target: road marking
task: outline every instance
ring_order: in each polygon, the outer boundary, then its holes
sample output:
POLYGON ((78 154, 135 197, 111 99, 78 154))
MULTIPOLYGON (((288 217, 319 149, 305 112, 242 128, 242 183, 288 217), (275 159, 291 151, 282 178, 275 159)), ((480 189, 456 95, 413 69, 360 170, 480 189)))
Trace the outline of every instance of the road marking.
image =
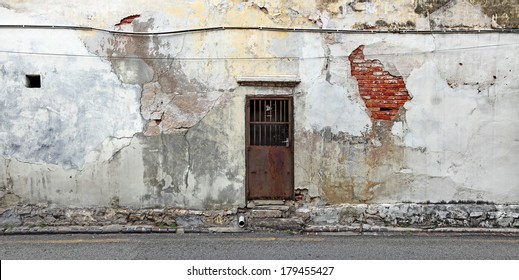
POLYGON ((474 241, 481 242, 487 242, 491 243, 495 242, 500 243, 519 243, 519 240, 493 240, 495 241, 490 240, 478 239, 480 240, 476 240, 474 241))
POLYGON ((84 239, 71 239, 69 240, 65 239, 61 239, 59 240, 23 240, 5 241, 1 241, 0 244, 69 244, 92 243, 118 243, 122 242, 129 241, 129 239, 94 239, 90 240, 84 239))
MULTIPOLYGON (((128 238, 114 238, 112 239, 68 239, 46 240, 22 240, 0 241, 0 244, 71 244, 112 243, 130 242, 132 240, 128 238)), ((267 242, 284 241, 307 242, 320 242, 325 241, 325 238, 313 237, 292 237, 288 238, 284 237, 238 237, 212 238, 202 238, 198 237, 196 238, 187 238, 197 241, 207 242, 208 241, 234 241, 267 242)), ((136 242, 159 241, 167 241, 171 242, 178 241, 184 242, 188 236, 178 236, 179 238, 158 239, 156 238, 132 239, 136 242)))
MULTIPOLYGON (((46 240, 0 240, 0 244, 94 244, 132 242, 165 242, 185 242, 186 240, 190 240, 203 242, 220 241, 231 241, 254 242, 281 242, 285 241, 300 242, 322 242, 327 240, 331 240, 324 237, 235 237, 213 238, 205 238, 198 236, 193 238, 188 235, 177 235, 172 238, 117 238, 95 239, 68 239, 46 240)), ((500 239, 470 238, 470 239, 455 240, 461 243, 470 243, 474 242, 481 243, 510 244, 519 244, 519 239, 500 239)), ((408 242, 413 240, 398 238, 393 238, 395 239, 385 240, 391 243, 393 241, 400 242, 404 241, 408 242)), ((447 241, 452 241, 452 239, 447 239, 447 241)))
MULTIPOLYGON (((301 237, 289 238, 269 237, 254 237, 246 238, 248 237, 245 237, 241 238, 225 238, 224 240, 228 240, 249 241, 324 241, 324 238, 315 238, 301 237)), ((212 239, 208 239, 206 240, 210 240, 212 239)))
POLYGON ((202 238, 198 237, 194 238, 189 238, 189 236, 178 237, 180 238, 156 239, 140 239, 146 241, 181 241, 189 240, 200 241, 252 241, 250 242, 258 241, 262 242, 283 241, 289 241, 310 242, 320 242, 325 240, 324 238, 308 237, 296 237, 292 238, 278 237, 236 237, 214 238, 202 238))

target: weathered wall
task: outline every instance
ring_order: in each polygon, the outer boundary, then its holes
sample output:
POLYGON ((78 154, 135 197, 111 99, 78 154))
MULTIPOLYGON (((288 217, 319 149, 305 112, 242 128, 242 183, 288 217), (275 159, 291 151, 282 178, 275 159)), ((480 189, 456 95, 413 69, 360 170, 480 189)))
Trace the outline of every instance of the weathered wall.
MULTIPOLYGON (((97 31, 81 31, 54 29, 0 28, 3 45, 0 50, 0 115, 0 190, 2 208, 20 202, 33 203, 45 202, 55 206, 172 207, 203 209, 221 209, 245 206, 245 97, 254 94, 294 95, 295 145, 295 189, 308 189, 310 196, 327 203, 373 203, 476 200, 510 203, 519 203, 519 158, 519 114, 516 109, 519 102, 519 38, 517 33, 410 34, 382 33, 365 34, 243 30, 226 30, 152 36, 126 36, 97 31), (295 75, 302 81, 296 88, 260 88, 238 86, 237 76, 295 75), (41 74, 42 88, 25 88, 25 74, 41 74)), ((124 31, 149 32, 216 26, 331 28, 381 30, 415 30, 518 28, 519 5, 509 0, 493 6, 487 1, 466 0, 424 1, 266 1, 259 2, 219 1, 105 3, 100 7, 57 0, 43 4, 24 1, 1 1, 0 6, 0 24, 83 25, 124 31)))

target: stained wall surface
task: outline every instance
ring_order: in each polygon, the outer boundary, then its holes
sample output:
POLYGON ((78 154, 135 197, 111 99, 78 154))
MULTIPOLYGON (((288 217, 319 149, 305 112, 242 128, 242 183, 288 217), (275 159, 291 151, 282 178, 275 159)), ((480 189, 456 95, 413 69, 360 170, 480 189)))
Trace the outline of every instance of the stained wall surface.
POLYGON ((45 203, 62 207, 110 206, 141 207, 176 207, 194 209, 223 209, 245 206, 245 101, 249 95, 291 95, 294 101, 294 188, 307 190, 310 196, 325 203, 378 203, 479 200, 501 203, 519 203, 519 73, 519 3, 501 0, 499 5, 488 5, 493 1, 460 0, 426 1, 239 1, 225 0, 104 2, 100 5, 54 1, 0 1, 0 25, 12 25, 1 27, 0 68, 0 192, 2 208, 21 203, 45 203), (57 28, 28 28, 19 25, 86 26, 108 30, 149 33, 210 27, 275 27, 288 29, 273 31, 258 29, 225 29, 151 35, 126 35, 97 30, 57 28), (237 79, 250 76, 297 77, 301 82, 295 87, 240 86, 237 79), (371 32, 295 32, 293 28, 354 30, 371 32), (26 75, 41 75, 41 88, 27 88, 26 75))

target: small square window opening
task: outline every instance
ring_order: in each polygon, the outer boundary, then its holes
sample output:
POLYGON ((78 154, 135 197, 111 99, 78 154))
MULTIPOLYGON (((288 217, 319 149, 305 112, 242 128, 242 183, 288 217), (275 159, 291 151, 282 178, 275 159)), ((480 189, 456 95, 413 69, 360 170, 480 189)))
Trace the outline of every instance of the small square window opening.
POLYGON ((41 88, 41 76, 39 75, 26 75, 26 82, 25 86, 28 88, 41 88))

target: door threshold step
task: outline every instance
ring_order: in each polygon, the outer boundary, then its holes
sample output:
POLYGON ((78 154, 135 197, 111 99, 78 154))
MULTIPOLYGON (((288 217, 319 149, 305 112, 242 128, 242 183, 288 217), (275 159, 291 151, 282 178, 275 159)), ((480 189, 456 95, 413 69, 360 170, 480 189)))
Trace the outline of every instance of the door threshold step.
POLYGON ((284 205, 285 203, 285 201, 283 200, 253 200, 249 202, 251 202, 255 205, 257 206, 262 205, 284 205))
POLYGON ((290 210, 290 206, 286 205, 258 205, 260 206, 256 206, 252 209, 257 210, 275 210, 279 211, 286 212, 290 210))
POLYGON ((247 202, 247 208, 252 208, 264 206, 269 206, 267 207, 276 206, 284 206, 291 202, 292 201, 278 200, 251 200, 247 202))
POLYGON ((286 230, 293 230, 298 231, 302 230, 304 223, 301 218, 265 218, 261 219, 250 219, 248 222, 248 228, 253 229, 259 229, 263 228, 263 229, 286 230))
POLYGON ((269 209, 261 209, 255 208, 250 211, 250 217, 253 218, 283 218, 285 212, 284 211, 269 209))

